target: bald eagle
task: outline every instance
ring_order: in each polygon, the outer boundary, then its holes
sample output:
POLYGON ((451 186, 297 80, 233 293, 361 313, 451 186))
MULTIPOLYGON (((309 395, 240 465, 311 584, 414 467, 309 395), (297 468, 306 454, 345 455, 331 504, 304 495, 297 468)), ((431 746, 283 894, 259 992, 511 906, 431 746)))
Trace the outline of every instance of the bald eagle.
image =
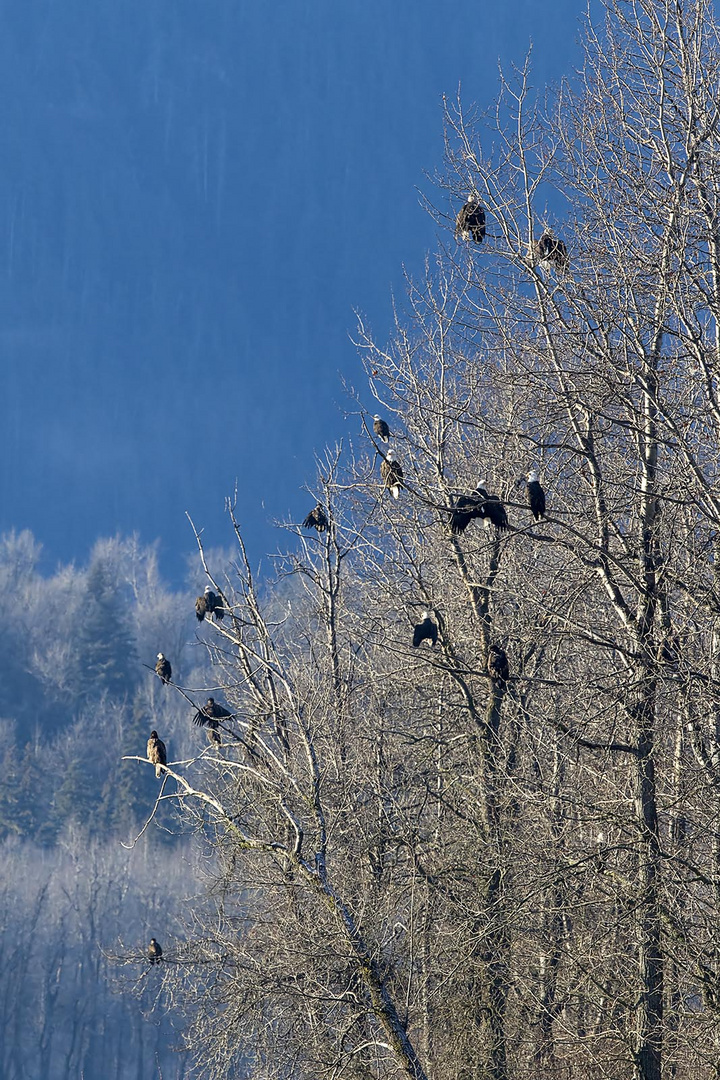
POLYGON ((209 585, 205 587, 203 595, 197 598, 195 607, 197 620, 202 622, 206 615, 212 615, 215 621, 223 621, 225 614, 225 599, 222 593, 216 594, 209 585))
POLYGON ((302 524, 304 528, 315 528, 320 533, 328 530, 328 520, 322 504, 319 501, 315 508, 307 515, 302 524))
POLYGON ((471 521, 476 518, 482 518, 486 516, 482 511, 483 505, 488 498, 488 494, 482 486, 480 481, 474 492, 470 496, 451 492, 452 511, 450 522, 451 531, 455 536, 463 533, 471 521))
POLYGON ((172 674, 172 669, 170 663, 161 651, 157 655, 157 659, 155 667, 155 672, 161 680, 164 685, 166 685, 170 682, 172 674))
POLYGON ((492 644, 488 650, 487 665, 487 670, 489 675, 493 682, 499 686, 503 686, 509 678, 509 667, 507 655, 503 649, 498 645, 492 644))
POLYGON ((197 711, 193 719, 193 723, 199 727, 208 727, 207 737, 209 742, 220 746, 222 741, 218 729, 221 721, 231 718, 233 714, 216 703, 213 697, 209 697, 202 709, 197 711))
POLYGON ((534 260, 547 270, 554 266, 561 270, 565 270, 568 265, 568 259, 567 248, 563 241, 556 238, 551 229, 545 229, 539 240, 533 242, 532 253, 534 260))
POLYGON ((485 493, 485 499, 479 509, 478 516, 483 519, 485 523, 491 523, 498 531, 509 530, 509 524, 506 510, 498 495, 485 493))
POLYGON ((166 765, 167 760, 166 747, 164 743, 159 737, 157 731, 153 730, 147 743, 147 756, 151 763, 155 764, 156 768, 156 777, 160 778, 162 774, 163 770, 162 766, 166 765))
POLYGON ((209 697, 206 703, 201 709, 197 711, 193 719, 193 723, 199 727, 211 725, 217 726, 218 722, 232 718, 233 714, 215 702, 214 697, 209 697))
POLYGON ((387 443, 390 435, 390 431, 387 423, 376 414, 374 417, 373 428, 375 433, 383 442, 387 443))
POLYGON ((531 469, 527 476, 527 487, 530 509, 536 521, 545 516, 546 504, 546 500, 545 493, 539 481, 539 472, 535 469, 531 469))
POLYGON ((381 477, 385 486, 391 493, 394 499, 398 500, 403 475, 403 471, 401 465, 396 461, 395 450, 389 450, 386 457, 381 461, 380 468, 381 477))
POLYGON ((422 612, 422 621, 414 627, 413 640, 413 647, 418 647, 424 640, 429 639, 434 647, 437 641, 438 631, 438 627, 432 619, 428 610, 422 612))
POLYGON ((148 958, 151 965, 157 964, 162 959, 163 951, 161 947, 154 937, 150 941, 147 952, 148 958))
POLYGON ((475 196, 469 196, 468 200, 457 214, 455 232, 455 238, 468 241, 472 238, 478 244, 482 243, 486 234, 486 220, 485 211, 475 196))

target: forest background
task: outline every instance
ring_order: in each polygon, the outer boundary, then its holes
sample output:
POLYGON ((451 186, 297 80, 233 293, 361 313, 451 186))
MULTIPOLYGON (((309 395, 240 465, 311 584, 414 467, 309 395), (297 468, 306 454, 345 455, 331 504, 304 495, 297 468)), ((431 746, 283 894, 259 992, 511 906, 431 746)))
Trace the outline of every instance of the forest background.
POLYGON ((274 580, 255 578, 232 495, 226 506, 232 550, 212 550, 199 534, 199 578, 225 593, 224 619, 192 627, 192 595, 175 596, 159 583, 154 553, 129 540, 98 543, 88 568, 42 577, 32 536, 5 537, 8 700, 18 679, 27 687, 6 723, 9 785, 2 820, 25 892, 6 903, 8 967, 39 983, 33 1006, 21 980, 4 990, 12 1023, 7 1075, 22 1075, 25 1050, 89 1075, 107 1032, 84 974, 116 965, 117 1020, 131 1025, 115 1070, 163 1067, 172 1019, 185 1053, 173 1068, 210 1076, 522 1080, 706 1078, 719 1074, 720 946, 718 504, 720 326, 720 36, 710 4, 616 0, 597 32, 588 26, 583 73, 546 103, 532 93, 528 66, 503 78, 498 109, 482 119, 456 98, 445 101, 446 156, 436 183, 457 207, 473 191, 488 211, 484 243, 456 243, 453 215, 428 202, 445 236, 422 278, 411 282, 391 341, 377 341, 361 318, 356 335, 369 389, 348 394, 358 436, 322 453, 312 493, 324 506, 330 527, 312 533, 291 522, 274 580), (453 529, 456 501, 479 484, 506 502, 510 528, 485 528, 481 515, 453 529), (369 422, 377 409, 386 417, 403 475, 397 500, 378 479, 378 462, 387 454, 369 422), (220 696, 230 711, 218 747, 190 723, 198 695, 220 696), (168 741, 168 768, 159 779, 142 751, 150 723, 168 741), (547 516, 531 516, 522 478, 538 466, 548 495, 547 516), (163 687, 150 669, 158 649, 172 657, 176 686, 163 687), (553 226, 571 258, 544 258, 536 243, 553 226), (438 643, 411 644, 423 610, 436 622, 438 643), (139 1000, 153 1020, 154 1044, 139 1034, 130 1002, 139 1000), (163 940, 163 963, 150 967, 143 954, 150 933, 163 940), (508 653, 509 674, 499 674, 488 661, 497 647, 508 653), (566 200, 561 218, 546 210, 548 190, 566 200), (63 767, 46 777, 49 748, 63 767), (107 844, 109 822, 127 846, 107 844), (44 738, 26 738, 40 715, 44 738), (156 903, 131 892, 137 880, 156 903))

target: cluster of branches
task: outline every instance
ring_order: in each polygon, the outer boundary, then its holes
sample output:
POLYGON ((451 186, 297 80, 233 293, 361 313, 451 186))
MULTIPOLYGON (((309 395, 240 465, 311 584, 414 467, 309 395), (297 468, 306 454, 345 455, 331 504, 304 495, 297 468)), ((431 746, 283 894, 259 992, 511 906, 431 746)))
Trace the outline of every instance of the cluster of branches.
POLYGON ((447 243, 424 282, 409 286, 409 309, 389 347, 380 347, 359 327, 370 390, 388 420, 405 481, 397 502, 382 490, 368 424, 360 450, 329 453, 320 464, 317 492, 331 527, 316 536, 297 530, 292 553, 280 562, 277 588, 260 599, 231 506, 238 547, 236 574, 222 584, 230 613, 208 644, 233 711, 235 739, 189 766, 170 764, 160 799, 174 799, 214 843, 220 867, 203 914, 189 927, 183 965, 166 972, 168 994, 194 1008, 186 1039, 208 1076, 465 1078, 712 1077, 720 1072, 720 838, 717 812, 720 777, 720 500, 718 496, 720 316, 720 44, 709 2, 610 1, 604 31, 588 30, 585 70, 576 88, 563 87, 548 114, 533 104, 527 68, 504 84, 488 154, 459 103, 447 104, 447 171, 440 179, 458 203, 470 190, 485 206, 488 226, 483 246, 447 243), (474 490, 479 476, 506 500, 511 528, 501 533, 475 522, 459 537, 448 526, 452 492, 474 490), (569 265, 539 268, 528 254, 541 225, 539 198, 551 189, 564 194, 569 265), (541 468, 548 497, 547 519, 535 523, 515 480, 533 466, 541 468), (439 643, 412 649, 412 627, 425 607, 436 613, 439 643), (487 674, 488 649, 501 643, 510 658, 510 679, 493 681, 487 674))
POLYGON ((140 863, 137 849, 130 854, 119 845, 91 839, 77 828, 51 850, 11 839, 1 844, 4 872, 0 895, 0 1001, 2 1005, 3 1037, 0 1041, 0 1071, 5 1080, 19 1080, 31 1076, 40 1080, 130 1080, 139 1076, 186 1078, 190 1072, 189 1058, 174 1051, 173 1016, 163 999, 161 983, 145 960, 145 946, 154 926, 161 921, 168 935, 168 948, 172 950, 172 930, 182 896, 199 883, 189 845, 145 847, 146 858, 140 863), (111 985, 117 975, 100 946, 119 937, 128 964, 123 974, 125 987, 137 989, 141 1003, 111 985))

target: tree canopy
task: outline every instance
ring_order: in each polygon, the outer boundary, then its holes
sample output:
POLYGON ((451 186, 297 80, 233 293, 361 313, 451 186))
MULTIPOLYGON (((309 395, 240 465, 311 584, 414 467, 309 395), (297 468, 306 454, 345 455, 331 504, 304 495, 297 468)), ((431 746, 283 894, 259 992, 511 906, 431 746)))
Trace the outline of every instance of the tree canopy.
POLYGON ((424 281, 412 282, 391 343, 378 344, 362 322, 357 333, 370 389, 354 395, 359 440, 322 458, 313 495, 328 514, 324 533, 293 526, 275 591, 255 584, 232 508, 238 551, 235 572, 221 583, 230 617, 209 629, 208 649, 232 713, 222 745, 171 769, 166 789, 214 845, 220 868, 205 911, 189 926, 183 965, 164 974, 167 986, 193 1012, 186 1036, 208 1077, 543 1078, 718 1076, 720 993, 719 673, 720 247, 720 43, 712 6, 702 0, 608 0, 603 27, 587 26, 584 70, 545 106, 531 92, 529 64, 503 80, 498 108, 482 125, 458 101, 446 102, 446 168, 438 177, 437 219, 448 230, 424 281), (479 482, 506 505, 509 529, 474 519, 460 536, 450 528, 457 496, 473 494, 479 482), (452 238, 456 213, 471 192, 487 214, 483 246, 452 238), (387 448, 374 436, 373 413, 387 419, 402 477, 396 500, 379 479, 387 448), (544 518, 531 514, 523 477, 538 468, 548 501, 544 518), (411 644, 422 611, 433 611, 439 641, 411 644), (508 655, 508 675, 487 668, 495 645, 508 655), (561 249, 536 243, 547 234, 563 242, 561 249))

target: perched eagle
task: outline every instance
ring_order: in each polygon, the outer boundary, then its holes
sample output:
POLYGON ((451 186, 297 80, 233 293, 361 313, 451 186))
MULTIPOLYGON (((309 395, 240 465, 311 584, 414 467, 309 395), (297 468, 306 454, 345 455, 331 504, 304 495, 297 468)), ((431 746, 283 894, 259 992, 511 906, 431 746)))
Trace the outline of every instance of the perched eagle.
POLYGON ((157 659, 155 667, 155 672, 161 680, 163 684, 167 685, 171 681, 172 671, 171 664, 161 651, 157 655, 157 659))
POLYGON ((485 211, 476 197, 470 196, 458 213, 456 218, 455 237, 466 241, 473 239, 477 244, 482 243, 486 234, 486 220, 485 211))
POLYGON ((413 641, 413 647, 417 647, 425 640, 429 639, 434 647, 437 641, 438 631, 438 627, 432 619, 428 611, 422 611, 422 621, 414 626, 413 641))
POLYGON ((220 722, 224 720, 233 717, 231 713, 215 702, 214 698, 209 697, 202 709, 197 711, 193 719, 193 723, 199 727, 208 727, 207 737, 209 742, 220 746, 222 741, 218 730, 220 722))
POLYGON ((147 756, 151 763, 155 764, 156 768, 155 770, 157 779, 161 777, 163 770, 162 766, 166 765, 167 760, 166 747, 164 743, 159 737, 157 731, 153 730, 147 743, 147 756))
POLYGON ((204 594, 197 598, 195 607, 197 620, 202 622, 206 615, 212 615, 215 621, 223 621, 225 614, 225 599, 222 593, 216 594, 209 585, 205 587, 204 594))
POLYGON ((395 454, 394 450, 389 450, 386 457, 382 459, 380 467, 381 477, 385 486, 391 493, 394 499, 398 500, 401 483, 403 476, 403 472, 402 468, 395 458, 395 454))
POLYGON ((545 515, 546 505, 546 500, 545 493, 539 481, 539 472, 535 469, 531 469, 527 476, 527 487, 530 509, 536 521, 545 515))
POLYGON ((390 435, 390 431, 387 423, 376 414, 374 417, 373 428, 376 435, 387 444, 390 435))
POLYGON ((551 229, 545 229, 539 240, 533 242, 532 253, 534 260, 546 269, 550 269, 553 265, 559 269, 564 270, 568 267, 568 258, 567 249, 563 241, 556 238, 551 229))
POLYGON ((315 508, 307 515, 302 524, 304 528, 315 528, 320 534, 328 529, 328 520, 322 504, 319 501, 315 508))
POLYGON ((498 495, 484 493, 485 497, 484 501, 480 507, 478 516, 482 518, 484 522, 492 524, 499 531, 510 529, 507 514, 505 507, 500 499, 498 495))
POLYGON ((455 535, 461 535, 473 519, 487 517, 481 509, 488 498, 488 494, 482 486, 480 481, 474 492, 470 496, 451 492, 452 510, 450 521, 451 532, 455 535))
POLYGON ((505 684, 509 677, 509 668, 507 656, 505 652, 500 646, 494 644, 488 649, 487 670, 489 675, 493 682, 501 686, 505 684))
POLYGON ((163 951, 161 947, 154 937, 150 941, 147 952, 148 958, 151 965, 158 963, 162 957, 163 951))

